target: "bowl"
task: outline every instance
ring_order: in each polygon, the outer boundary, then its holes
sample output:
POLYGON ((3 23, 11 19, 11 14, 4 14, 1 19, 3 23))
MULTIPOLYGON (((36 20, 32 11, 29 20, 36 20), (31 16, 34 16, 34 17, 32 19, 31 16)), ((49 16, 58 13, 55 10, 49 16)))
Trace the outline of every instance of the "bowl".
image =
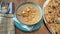
POLYGON ((15 12, 14 15, 14 19, 16 27, 17 27, 22 30, 25 31, 33 31, 39 28, 43 22, 43 16, 42 18, 43 14, 43 9, 39 6, 41 5, 39 5, 34 2, 23 2, 23 3, 18 5, 18 7, 17 7, 15 12), (40 16, 39 20, 35 23, 31 24, 24 24, 20 22, 17 18, 17 17, 16 13, 20 6, 25 5, 26 4, 31 4, 37 7, 40 11, 40 16))

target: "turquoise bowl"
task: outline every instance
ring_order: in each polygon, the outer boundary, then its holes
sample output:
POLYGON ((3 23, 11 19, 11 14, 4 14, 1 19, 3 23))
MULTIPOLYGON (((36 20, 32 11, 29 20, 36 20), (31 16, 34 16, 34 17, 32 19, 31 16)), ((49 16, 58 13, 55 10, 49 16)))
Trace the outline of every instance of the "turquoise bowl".
POLYGON ((40 7, 42 6, 40 6, 34 2, 23 2, 22 4, 18 5, 17 9, 15 10, 17 11, 20 6, 27 4, 31 4, 36 6, 40 11, 40 19, 36 24, 32 25, 26 25, 22 23, 17 19, 16 12, 14 13, 14 19, 13 17, 15 24, 15 26, 19 29, 23 31, 26 31, 31 32, 38 29, 41 25, 43 22, 43 9, 40 7))

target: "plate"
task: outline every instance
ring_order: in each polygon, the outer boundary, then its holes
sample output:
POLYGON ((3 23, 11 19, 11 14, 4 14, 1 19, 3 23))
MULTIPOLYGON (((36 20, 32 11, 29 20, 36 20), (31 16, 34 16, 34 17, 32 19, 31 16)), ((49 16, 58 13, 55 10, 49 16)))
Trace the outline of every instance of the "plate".
MULTIPOLYGON (((43 14, 43 16, 46 27, 51 34, 55 34, 54 33, 51 28, 50 28, 48 23, 44 16, 43 14)), ((46 0, 46 1, 43 6, 43 11, 44 9, 48 4, 51 0, 46 0)))

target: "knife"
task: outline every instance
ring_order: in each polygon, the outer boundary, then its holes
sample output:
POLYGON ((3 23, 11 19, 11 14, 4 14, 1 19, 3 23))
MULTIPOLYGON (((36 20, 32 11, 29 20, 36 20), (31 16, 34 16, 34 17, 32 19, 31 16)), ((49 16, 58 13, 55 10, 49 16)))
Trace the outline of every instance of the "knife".
POLYGON ((13 3, 11 1, 9 4, 9 14, 12 14, 12 11, 13 7, 12 9, 13 3))

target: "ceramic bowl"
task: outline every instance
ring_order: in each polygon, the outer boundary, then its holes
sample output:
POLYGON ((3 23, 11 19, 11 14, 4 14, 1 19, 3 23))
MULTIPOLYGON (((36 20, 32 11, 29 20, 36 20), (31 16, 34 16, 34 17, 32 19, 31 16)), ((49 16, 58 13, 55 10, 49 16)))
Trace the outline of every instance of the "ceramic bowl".
POLYGON ((17 11, 18 10, 20 6, 27 4, 31 4, 36 6, 40 11, 40 18, 38 22, 36 23, 31 25, 27 25, 20 22, 17 18, 16 11, 14 14, 14 19, 16 27, 17 27, 22 30, 25 31, 32 31, 38 29, 41 25, 43 21, 43 16, 42 18, 43 14, 43 9, 40 7, 42 6, 40 6, 34 2, 24 2, 21 4, 19 4, 16 10, 17 11))

